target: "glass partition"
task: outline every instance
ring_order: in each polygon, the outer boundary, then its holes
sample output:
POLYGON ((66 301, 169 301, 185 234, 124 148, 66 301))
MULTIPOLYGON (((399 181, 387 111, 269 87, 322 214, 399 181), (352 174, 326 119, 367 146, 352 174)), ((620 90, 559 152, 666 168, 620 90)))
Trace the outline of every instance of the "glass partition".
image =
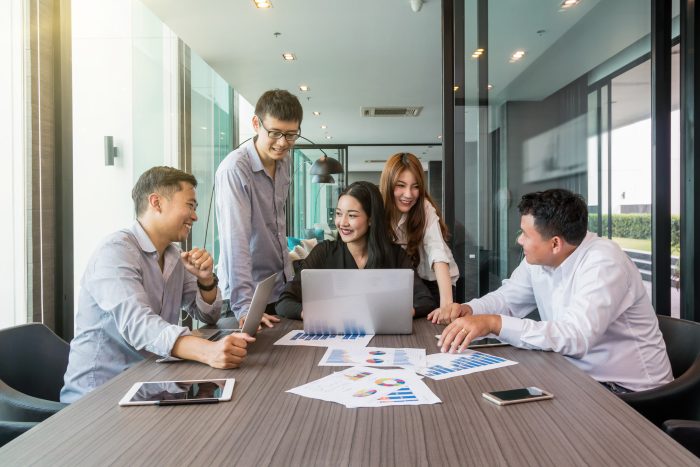
POLYGON ((652 206, 651 141, 650 2, 609 0, 579 2, 566 9, 561 2, 524 2, 513 0, 465 0, 464 5, 463 54, 457 48, 456 59, 465 61, 463 82, 455 81, 455 255, 462 269, 457 298, 467 300, 497 288, 523 258, 516 242, 520 218, 517 207, 522 194, 552 188, 565 188, 584 195, 589 205, 589 230, 616 240, 638 267, 651 292, 651 246, 651 210, 652 206))

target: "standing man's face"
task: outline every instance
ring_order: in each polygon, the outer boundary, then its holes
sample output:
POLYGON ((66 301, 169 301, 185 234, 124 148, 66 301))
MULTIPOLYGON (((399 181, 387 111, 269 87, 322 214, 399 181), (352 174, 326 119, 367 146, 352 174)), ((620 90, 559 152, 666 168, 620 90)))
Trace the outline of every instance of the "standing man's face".
POLYGON ((281 160, 287 156, 295 143, 295 135, 300 134, 300 123, 279 120, 267 114, 261 118, 258 116, 253 116, 253 126, 257 134, 256 148, 263 163, 281 160))

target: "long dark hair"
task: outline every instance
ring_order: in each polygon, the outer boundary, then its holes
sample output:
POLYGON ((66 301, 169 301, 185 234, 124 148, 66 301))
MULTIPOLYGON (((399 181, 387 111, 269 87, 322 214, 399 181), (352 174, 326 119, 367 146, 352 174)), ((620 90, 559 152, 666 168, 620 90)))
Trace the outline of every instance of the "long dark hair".
POLYGON ((359 201, 368 217, 369 225, 367 235, 367 240, 368 256, 366 266, 367 269, 377 269, 387 267, 393 246, 385 216, 384 205, 380 192, 376 185, 365 181, 359 181, 353 183, 344 189, 339 197, 346 195, 351 196, 359 201))

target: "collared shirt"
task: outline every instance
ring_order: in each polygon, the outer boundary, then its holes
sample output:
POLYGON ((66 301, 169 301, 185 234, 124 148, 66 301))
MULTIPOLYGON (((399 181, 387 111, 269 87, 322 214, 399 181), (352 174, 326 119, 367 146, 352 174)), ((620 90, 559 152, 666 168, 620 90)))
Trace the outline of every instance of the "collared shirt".
POLYGON ((238 319, 247 315, 256 285, 274 273, 285 272, 279 275, 269 301, 276 302, 284 287, 285 282, 293 277, 292 265, 288 255, 286 235, 286 204, 290 183, 290 168, 289 157, 277 162, 274 181, 265 170, 252 140, 228 155, 221 163, 216 172, 216 210, 219 233, 220 252, 217 273, 223 297, 230 300, 230 308, 238 319))
MULTIPOLYGON (((301 269, 358 269, 356 262, 344 242, 340 241, 325 241, 318 244, 301 263, 301 269)), ((302 305, 302 291, 301 274, 299 273, 288 283, 277 304, 276 311, 281 316, 294 319, 301 319, 302 305)), ((416 318, 425 316, 437 307, 430 292, 420 278, 414 273, 413 302, 416 318)), ((381 268, 390 269, 412 269, 411 261, 401 247, 392 244, 392 250, 381 268)))
POLYGON ((180 249, 171 243, 164 252, 164 268, 160 269, 157 250, 140 224, 136 222, 130 229, 123 229, 109 236, 93 254, 89 261, 82 279, 75 322, 76 332, 70 346, 69 361, 60 398, 62 402, 73 402, 141 360, 152 355, 169 356, 175 342, 180 336, 189 335, 190 331, 185 327, 178 326, 181 308, 185 307, 190 315, 212 325, 219 319, 221 307, 221 295, 219 291, 213 304, 206 304, 198 290, 195 276, 186 271, 180 259, 180 249))
MULTIPOLYGON (((439 223, 439 219, 436 210, 428 200, 424 200, 425 218, 425 230, 422 244, 419 247, 420 263, 416 269, 419 276, 424 280, 435 281, 436 276, 432 265, 437 262, 449 264, 449 271, 453 287, 459 278, 459 270, 452 253, 450 249, 443 238, 439 223)), ((406 224, 407 215, 405 212, 400 218, 395 229, 395 233, 397 237, 396 243, 406 249, 407 241, 406 224)))
POLYGON ((657 319, 638 270, 620 248, 613 242, 589 232, 584 240, 568 258, 557 268, 533 265, 524 260, 498 290, 468 303, 476 314, 496 313, 502 315, 502 328, 498 339, 518 347, 555 351, 567 356, 568 360, 598 381, 615 383, 634 391, 650 389, 674 380, 657 319), (522 318, 536 308, 540 311, 541 322, 522 318))

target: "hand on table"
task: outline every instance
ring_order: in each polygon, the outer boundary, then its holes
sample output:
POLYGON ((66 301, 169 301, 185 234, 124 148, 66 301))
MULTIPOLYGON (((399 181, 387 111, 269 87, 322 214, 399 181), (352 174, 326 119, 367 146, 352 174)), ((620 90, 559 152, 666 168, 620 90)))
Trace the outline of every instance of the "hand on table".
MULTIPOLYGON (((261 325, 259 326, 258 330, 262 330, 262 324, 270 328, 274 327, 274 323, 280 322, 280 320, 277 316, 273 315, 269 315, 266 313, 264 313, 261 321, 261 325)), ((239 328, 243 328, 246 317, 242 317, 239 321, 239 328)))
POLYGON ((438 340, 437 346, 441 347, 441 352, 461 352, 475 339, 492 333, 497 335, 500 333, 502 321, 500 315, 484 314, 485 315, 464 316, 457 319, 447 326, 438 340))
POLYGON ((472 310, 470 306, 457 303, 453 303, 434 310, 427 316, 428 320, 436 324, 448 324, 461 317, 470 315, 472 314, 472 310))

